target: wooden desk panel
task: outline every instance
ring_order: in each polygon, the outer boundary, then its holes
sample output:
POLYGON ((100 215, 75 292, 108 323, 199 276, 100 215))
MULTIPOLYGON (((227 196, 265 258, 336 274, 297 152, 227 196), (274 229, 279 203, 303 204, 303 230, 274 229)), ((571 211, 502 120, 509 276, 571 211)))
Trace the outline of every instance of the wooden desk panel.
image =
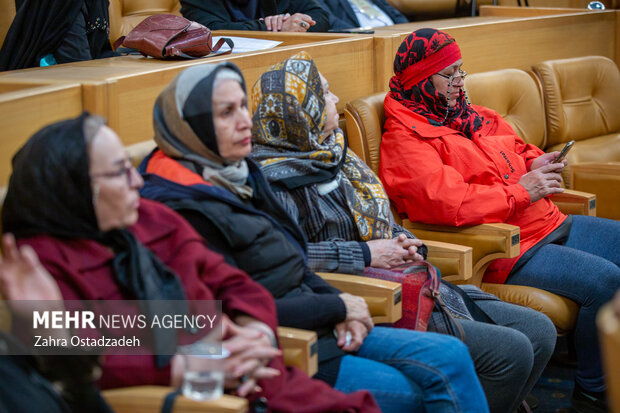
POLYGON ((480 7, 480 16, 485 17, 495 17, 499 16, 512 17, 532 17, 550 15, 584 13, 584 9, 568 8, 546 7, 522 7, 500 6, 492 6, 486 5, 480 7))
MULTIPOLYGON (((465 70, 471 73, 510 68, 529 70, 532 65, 540 61, 590 55, 603 55, 620 63, 620 11, 590 11, 561 15, 530 17, 495 17, 451 19, 395 25, 391 30, 377 30, 377 35, 397 35, 398 39, 393 39, 392 59, 402 41, 414 30, 424 27, 432 27, 446 31, 454 37, 460 46, 463 57, 465 70)), ((376 78, 376 85, 386 85, 391 75, 391 70, 383 70, 383 79, 376 78)), ((385 56, 378 64, 387 64, 388 60, 385 56)), ((384 48, 389 43, 384 39, 384 48)), ((382 55, 387 56, 388 52, 384 51, 382 55)))
MULTIPOLYGON (((0 146, 0 186, 7 185, 11 170, 11 160, 16 151, 23 145, 32 134, 44 126, 53 122, 73 116, 79 115, 82 111, 82 91, 79 83, 53 86, 31 87, 0 94, 0 129, 1 133, 0 146)), ((0 84, 0 90, 7 90, 11 85, 0 84)))
POLYGON ((459 42, 463 56, 465 69, 471 73, 510 68, 529 70, 533 64, 546 60, 568 58, 589 55, 600 55, 615 59, 615 45, 613 39, 616 33, 616 20, 615 13, 606 11, 557 16, 546 16, 511 22, 500 22, 490 25, 483 25, 464 28, 445 29, 459 42))
MULTIPOLYGON (((346 102, 359 96, 374 93, 375 83, 373 77, 374 70, 373 47, 374 41, 372 35, 353 38, 277 48, 269 51, 217 57, 207 61, 211 63, 228 60, 237 64, 243 72, 249 92, 259 76, 271 66, 303 50, 309 53, 315 60, 319 69, 329 81, 332 89, 340 98, 338 109, 342 111, 346 102)), ((179 72, 190 65, 207 63, 203 61, 198 63, 194 62, 163 66, 159 69, 108 79, 105 92, 101 92, 100 88, 94 88, 89 92, 107 95, 107 109, 105 113, 111 127, 117 131, 126 145, 152 138, 152 108, 158 94, 179 72)), ((105 105, 94 108, 85 102, 85 107, 100 114, 105 105)), ((101 98, 92 98, 93 102, 102 102, 101 98)))
MULTIPOLYGON (((315 60, 322 73, 329 79, 332 90, 341 98, 338 108, 342 112, 346 101, 365 94, 373 93, 375 89, 373 35, 305 34, 260 33, 261 38, 292 38, 287 42, 293 45, 256 52, 219 56, 207 59, 175 61, 164 61, 136 56, 125 56, 61 65, 45 68, 36 68, 0 73, 0 83, 16 83, 51 84, 76 80, 83 84, 84 109, 105 116, 110 126, 118 132, 126 145, 152 138, 152 110, 155 99, 164 87, 182 70, 193 65, 230 61, 238 65, 243 71, 249 91, 259 75, 271 66, 303 50, 307 51, 315 60), (329 39, 317 42, 310 42, 317 39, 329 39)), ((220 33, 230 35, 242 33, 229 31, 220 33)))

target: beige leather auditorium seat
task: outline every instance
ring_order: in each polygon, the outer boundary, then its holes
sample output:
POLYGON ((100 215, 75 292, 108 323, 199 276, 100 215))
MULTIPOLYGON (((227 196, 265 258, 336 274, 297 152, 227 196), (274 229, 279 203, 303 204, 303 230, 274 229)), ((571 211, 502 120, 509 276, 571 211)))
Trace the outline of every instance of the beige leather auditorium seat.
POLYGON ((534 66, 534 70, 540 80, 545 104, 547 135, 544 151, 560 150, 570 139, 577 141, 567 156, 570 164, 563 174, 567 187, 597 194, 597 216, 615 219, 620 219, 620 70, 612 60, 601 56, 587 56, 576 58, 544 61, 534 66))
MULTIPOLYGON (((490 263, 496 258, 511 258, 519 254, 519 227, 502 223, 460 227, 437 226, 410 222, 405 216, 402 224, 421 238, 466 245, 473 248, 473 277, 466 282, 480 286, 486 291, 493 293, 505 301, 530 307, 549 316, 560 334, 568 332, 574 328, 578 307, 572 300, 532 287, 482 283, 483 274, 490 263)), ((541 98, 534 80, 522 71, 509 69, 505 71, 491 72, 468 77, 466 86, 470 83, 479 85, 469 94, 474 99, 486 99, 482 94, 482 89, 491 92, 484 105, 491 107, 507 117, 508 121, 521 133, 535 137, 540 142, 545 132, 541 98), (486 82, 501 81, 497 84, 483 86, 486 82), (520 97, 514 95, 515 91, 523 92, 520 97)), ((345 109, 345 117, 347 124, 347 135, 350 148, 355 152, 377 173, 379 162, 380 143, 385 119, 383 101, 386 93, 379 93, 348 102, 345 109)), ((580 194, 575 192, 567 194, 562 201, 569 206, 568 210, 560 205, 563 212, 593 214, 593 210, 589 208, 593 199, 592 194, 580 194)))

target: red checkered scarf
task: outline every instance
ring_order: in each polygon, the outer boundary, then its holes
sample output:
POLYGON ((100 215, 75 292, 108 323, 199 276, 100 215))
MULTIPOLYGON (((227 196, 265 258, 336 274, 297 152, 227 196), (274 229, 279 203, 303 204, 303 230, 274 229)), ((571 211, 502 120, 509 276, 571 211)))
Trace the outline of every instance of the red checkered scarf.
POLYGON ((390 96, 414 112, 424 117, 433 125, 438 126, 442 125, 464 133, 469 139, 481 127, 483 119, 467 102, 462 89, 454 107, 448 110, 447 97, 437 91, 429 77, 461 59, 460 49, 451 36, 444 32, 434 29, 426 28, 414 31, 401 43, 394 60, 394 75, 390 81, 390 96))

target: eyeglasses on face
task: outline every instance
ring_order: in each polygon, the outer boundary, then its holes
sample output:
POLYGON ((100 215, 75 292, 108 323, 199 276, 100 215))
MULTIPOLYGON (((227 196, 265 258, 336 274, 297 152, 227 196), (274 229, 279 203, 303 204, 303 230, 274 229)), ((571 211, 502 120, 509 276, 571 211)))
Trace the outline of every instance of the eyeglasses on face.
POLYGON ((116 178, 125 175, 128 184, 131 184, 132 180, 133 171, 134 169, 132 161, 129 159, 125 159, 121 167, 116 171, 102 172, 94 174, 90 174, 91 178, 96 178, 100 177, 105 178, 116 178))
POLYGON ((462 70, 460 70, 458 71, 459 75, 446 75, 441 73, 437 73, 435 74, 446 79, 456 81, 464 80, 466 78, 467 74, 467 72, 462 70))

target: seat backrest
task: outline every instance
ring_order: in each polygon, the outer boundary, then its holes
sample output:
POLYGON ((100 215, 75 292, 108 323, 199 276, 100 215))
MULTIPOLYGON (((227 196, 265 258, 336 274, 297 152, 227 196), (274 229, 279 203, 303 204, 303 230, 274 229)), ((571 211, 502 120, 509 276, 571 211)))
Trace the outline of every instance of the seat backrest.
POLYGON ((16 13, 15 6, 15 0, 0 0, 0 9, 3 13, 0 13, 0 48, 3 43, 7 33, 11 25, 16 13))
POLYGON ((154 140, 150 140, 141 142, 130 145, 125 148, 127 152, 132 160, 133 165, 137 168, 145 157, 157 146, 154 140))
POLYGON ((146 17, 157 14, 175 14, 180 15, 180 0, 110 0, 109 10, 110 18, 110 32, 109 37, 112 44, 120 37, 126 35, 146 17))
POLYGON ((620 131, 620 71, 614 61, 602 56, 587 56, 575 58, 544 61, 534 66, 533 70, 539 77, 542 85, 547 117, 547 147, 562 144, 574 139, 578 141, 618 132, 620 131))
POLYGON ((488 107, 499 113, 513 128, 517 134, 527 143, 533 144, 541 148, 545 147, 546 128, 543 101, 537 82, 525 71, 517 69, 504 69, 495 71, 472 74, 466 78, 465 85, 468 96, 472 104, 488 107))
POLYGON ((596 320, 600 339, 603 361, 603 366, 605 373, 605 379, 607 383, 607 396, 611 412, 616 412, 620 411, 620 317, 614 310, 612 303, 608 303, 599 310, 596 320))
POLYGON ((384 100, 387 92, 381 92, 376 94, 356 99, 347 103, 344 110, 348 143, 350 148, 378 175, 380 153, 380 145, 385 121, 384 100))

